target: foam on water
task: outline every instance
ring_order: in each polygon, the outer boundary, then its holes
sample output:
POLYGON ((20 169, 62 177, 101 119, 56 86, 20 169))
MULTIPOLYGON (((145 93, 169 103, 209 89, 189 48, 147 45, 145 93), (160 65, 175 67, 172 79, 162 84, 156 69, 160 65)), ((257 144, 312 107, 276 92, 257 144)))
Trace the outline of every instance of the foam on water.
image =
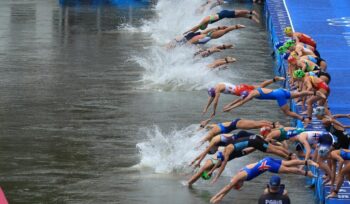
MULTIPOLYGON (((157 14, 157 18, 144 22, 144 24, 140 29, 142 32, 149 33, 153 41, 153 45, 145 48, 145 52, 141 52, 136 56, 131 58, 145 69, 142 79, 145 85, 144 89, 155 89, 167 91, 170 90, 195 90, 204 89, 213 84, 224 81, 228 81, 230 76, 232 76, 232 72, 228 70, 213 71, 206 67, 208 64, 213 62, 218 56, 213 56, 203 59, 194 59, 193 54, 198 50, 194 47, 185 46, 170 50, 165 49, 165 45, 177 36, 199 23, 203 17, 210 13, 216 13, 215 9, 201 14, 196 14, 196 11, 203 2, 203 0, 183 0, 179 1, 165 0, 159 0, 155 8, 157 14)), ((124 25, 124 29, 134 32, 136 30, 124 25)), ((215 45, 223 43, 215 39, 215 45)), ((231 64, 229 67, 235 66, 231 64)))
POLYGON ((137 148, 139 152, 141 160, 138 166, 141 167, 150 167, 154 169, 156 173, 166 173, 177 172, 182 171, 189 168, 188 165, 200 152, 200 150, 195 150, 195 146, 203 134, 203 132, 196 132, 196 128, 198 128, 198 125, 192 125, 180 130, 173 130, 168 133, 162 132, 156 125, 152 128, 146 128, 141 131, 147 136, 146 141, 137 144, 137 148))
MULTIPOLYGON (((155 173, 189 173, 193 170, 189 165, 192 160, 194 159, 205 149, 206 145, 204 145, 198 149, 194 148, 199 144, 200 139, 206 134, 206 131, 196 131, 198 127, 198 123, 197 125, 191 125, 179 130, 174 129, 167 133, 159 129, 159 127, 155 126, 151 128, 144 128, 142 131, 142 135, 146 135, 145 141, 137 144, 137 148, 140 156, 140 163, 133 167, 142 168, 150 168, 154 169, 155 173)), ((247 164, 242 160, 249 161, 249 159, 239 158, 228 164, 222 176, 232 176, 239 168, 243 167, 242 164, 247 164)), ((212 155, 208 155, 202 162, 202 166, 207 159, 212 157, 212 155)))

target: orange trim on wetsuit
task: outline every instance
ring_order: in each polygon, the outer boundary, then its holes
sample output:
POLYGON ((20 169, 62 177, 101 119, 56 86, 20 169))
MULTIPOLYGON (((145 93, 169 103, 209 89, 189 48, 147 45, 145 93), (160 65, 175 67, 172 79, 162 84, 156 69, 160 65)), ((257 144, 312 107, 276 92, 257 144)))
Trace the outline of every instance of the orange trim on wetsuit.
POLYGON ((255 87, 251 85, 245 84, 238 84, 240 85, 236 85, 236 87, 234 91, 234 94, 238 96, 241 96, 241 93, 244 91, 246 91, 250 93, 251 91, 255 89, 255 87))
POLYGON ((307 44, 315 48, 316 46, 316 42, 310 37, 305 34, 301 33, 297 33, 297 36, 300 42, 307 44))
POLYGON ((315 82, 315 77, 313 76, 308 76, 311 78, 312 84, 316 90, 324 89, 328 93, 330 92, 330 88, 329 87, 326 83, 322 81, 318 83, 315 82), (316 86, 313 85, 316 84, 316 86))

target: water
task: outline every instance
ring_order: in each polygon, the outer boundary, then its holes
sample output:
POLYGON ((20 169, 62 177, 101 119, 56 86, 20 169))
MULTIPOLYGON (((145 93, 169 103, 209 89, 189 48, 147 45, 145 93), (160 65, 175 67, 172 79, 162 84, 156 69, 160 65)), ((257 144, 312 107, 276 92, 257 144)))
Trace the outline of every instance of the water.
MULTIPOLYGON (((202 118, 200 113, 207 99, 205 89, 210 85, 220 81, 255 83, 272 77, 272 63, 267 42, 267 35, 263 25, 256 25, 246 19, 224 20, 216 25, 239 23, 247 25, 246 29, 234 31, 221 39, 210 42, 211 45, 225 42, 235 44, 235 49, 216 54, 203 60, 192 59, 193 48, 181 48, 168 52, 163 49, 164 44, 199 21, 203 15, 193 14, 200 0, 185 0, 179 1, 159 0, 157 4, 139 3, 135 6, 120 5, 120 1, 110 1, 105 5, 97 1, 92 5, 70 1, 69 6, 61 6, 55 1, 33 0, 29 1, 0 1, 0 91, 1 95, 0 104, 0 185, 4 190, 10 203, 165 203, 208 203, 210 197, 229 181, 229 177, 244 165, 264 157, 260 152, 231 162, 222 179, 214 187, 200 180, 192 190, 182 186, 181 181, 186 180, 191 170, 186 164, 199 153, 192 147, 204 133, 194 131, 202 118), (209 71, 204 66, 219 57, 235 56, 239 61, 222 71, 209 71)), ((286 121, 273 102, 253 102, 228 114, 218 113, 216 121, 226 121, 237 117, 286 121)), ((230 193, 223 203, 255 203, 270 176, 266 173, 253 181, 247 182, 242 191, 230 193)), ((312 193, 303 188, 304 178, 297 176, 283 176, 284 180, 294 204, 312 200, 312 193)), ((262 8, 238 0, 233 5, 237 8, 262 8)), ((232 98, 223 96, 218 110, 232 98)))

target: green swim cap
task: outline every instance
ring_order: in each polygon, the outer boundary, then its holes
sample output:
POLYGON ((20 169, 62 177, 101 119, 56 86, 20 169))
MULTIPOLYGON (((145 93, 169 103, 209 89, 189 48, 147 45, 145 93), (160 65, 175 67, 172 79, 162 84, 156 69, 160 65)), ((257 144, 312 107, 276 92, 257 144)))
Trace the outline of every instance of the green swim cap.
POLYGON ((299 70, 296 70, 293 72, 293 76, 294 78, 298 78, 299 79, 304 77, 305 76, 305 72, 302 70, 298 69, 299 70))
POLYGON ((282 54, 286 53, 287 49, 284 45, 282 47, 281 45, 278 49, 278 53, 280 54, 282 54))
POLYGON ((208 174, 208 171, 204 171, 201 176, 204 180, 209 180, 211 177, 212 176, 208 174))
POLYGON ((295 46, 295 41, 293 40, 287 40, 284 44, 284 48, 285 46, 287 50, 288 49, 293 46, 295 46))

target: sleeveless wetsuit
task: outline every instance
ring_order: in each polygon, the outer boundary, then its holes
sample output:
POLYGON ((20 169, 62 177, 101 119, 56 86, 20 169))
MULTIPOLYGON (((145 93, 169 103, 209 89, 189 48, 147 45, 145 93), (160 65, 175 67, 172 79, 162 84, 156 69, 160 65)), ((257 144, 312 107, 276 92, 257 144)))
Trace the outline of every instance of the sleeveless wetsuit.
POLYGON ((248 93, 255 89, 255 87, 251 85, 245 84, 240 84, 236 86, 235 91, 234 90, 235 95, 240 96, 242 95, 240 94, 244 91, 247 91, 248 93))
POLYGON ((218 13, 216 14, 219 16, 219 20, 220 20, 224 18, 234 18, 236 17, 235 12, 234 10, 223 10, 218 13))
POLYGON ((274 173, 278 173, 279 170, 282 164, 282 160, 269 157, 265 157, 265 158, 261 160, 252 168, 249 168, 245 167, 240 171, 244 171, 248 174, 247 175, 246 181, 249 181, 253 179, 263 173, 267 171, 274 173))
POLYGON ((269 145, 269 143, 267 142, 261 137, 257 135, 251 135, 253 136, 246 137, 239 139, 236 140, 232 143, 234 147, 234 151, 241 151, 246 148, 248 147, 252 147, 263 152, 266 152, 269 145))
POLYGON ((229 133, 232 131, 237 129, 237 123, 240 119, 239 118, 234 120, 230 123, 230 125, 226 127, 226 126, 223 125, 223 123, 216 124, 220 127, 220 133, 218 134, 229 133))
POLYGON ((339 130, 334 127, 335 126, 331 124, 331 125, 325 127, 326 130, 335 136, 336 136, 338 141, 337 142, 334 146, 337 149, 341 148, 346 149, 348 149, 350 144, 349 138, 346 132, 339 130))
POLYGON ((229 83, 221 83, 219 84, 223 84, 225 85, 225 89, 222 93, 226 94, 230 94, 234 95, 235 93, 236 85, 229 83))
POLYGON ((317 84, 316 85, 315 78, 314 76, 309 76, 311 79, 313 87, 317 90, 323 89, 329 93, 330 91, 330 89, 328 85, 323 81, 322 81, 317 84))
POLYGON ((287 104, 287 98, 288 100, 291 96, 291 94, 290 92, 286 90, 281 88, 277 89, 274 90, 269 93, 264 93, 262 90, 262 88, 259 88, 257 89, 260 95, 261 96, 259 96, 255 98, 259 99, 276 100, 279 106, 281 107, 287 104))
POLYGON ((316 48, 316 42, 310 37, 302 33, 298 33, 301 35, 298 35, 298 38, 300 42, 307 44, 315 48, 316 48))
POLYGON ((287 140, 296 136, 305 131, 303 128, 299 128, 291 130, 286 131, 284 128, 280 128, 279 131, 280 129, 280 136, 281 137, 277 138, 277 141, 281 142, 282 141, 287 140))

